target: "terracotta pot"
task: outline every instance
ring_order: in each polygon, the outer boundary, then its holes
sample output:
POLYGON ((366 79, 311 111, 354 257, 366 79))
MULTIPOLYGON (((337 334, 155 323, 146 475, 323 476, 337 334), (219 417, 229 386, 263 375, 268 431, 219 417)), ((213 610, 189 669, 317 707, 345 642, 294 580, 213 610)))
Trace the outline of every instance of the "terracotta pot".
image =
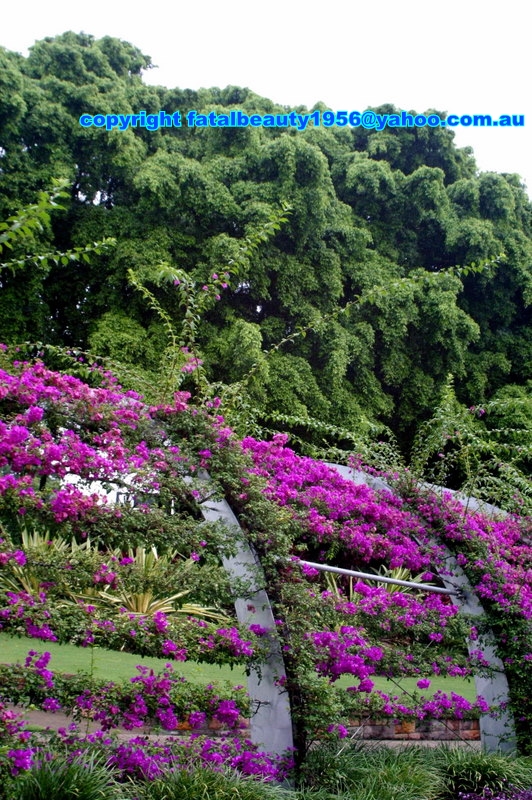
POLYGON ((409 720, 402 720, 395 732, 402 734, 406 734, 415 732, 416 726, 416 722, 409 720))

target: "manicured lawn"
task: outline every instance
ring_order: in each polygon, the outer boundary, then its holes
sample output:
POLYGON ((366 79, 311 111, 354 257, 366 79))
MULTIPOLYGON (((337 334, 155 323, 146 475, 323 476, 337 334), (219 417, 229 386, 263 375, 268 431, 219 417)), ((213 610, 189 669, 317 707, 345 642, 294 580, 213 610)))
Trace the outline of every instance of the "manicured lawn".
MULTIPOLYGON (((135 667, 141 664, 157 671, 161 671, 170 659, 145 658, 135 655, 96 648, 85 648, 10 636, 0 632, 0 663, 10 663, 23 662, 29 650, 33 649, 41 652, 48 651, 51 655, 50 668, 55 672, 75 673, 79 671, 91 672, 97 677, 117 681, 132 677, 137 674, 135 667)), ((173 662, 174 670, 188 679, 200 683, 208 683, 215 680, 220 681, 228 680, 236 684, 245 684, 246 678, 244 670, 240 668, 232 669, 226 665, 221 666, 202 664, 191 662, 173 662)))
MULTIPOLYGON (((429 697, 439 690, 447 693, 454 692, 464 697, 472 703, 476 701, 476 694, 475 685, 473 680, 469 681, 453 677, 446 677, 428 676, 431 681, 430 688, 421 691, 416 685, 418 678, 401 678, 399 687, 394 683, 383 678, 371 678, 374 682, 376 688, 391 695, 400 694, 402 690, 411 694, 415 692, 419 695, 423 695, 429 697)), ((346 677, 339 679, 338 685, 346 688, 354 682, 346 677)))
MULTIPOLYGON (((144 658, 134 655, 95 648, 84 648, 9 636, 0 632, 0 663, 22 662, 30 649, 51 652, 50 668, 55 671, 70 673, 81 671, 93 672, 95 676, 117 681, 133 677, 137 672, 135 668, 138 663, 160 671, 169 659, 144 658)), ((226 665, 221 666, 186 662, 173 662, 175 671, 189 680, 200 683, 227 680, 235 684, 247 684, 244 670, 239 667, 231 668, 226 665)), ((468 682, 457 678, 434 677, 428 690, 422 692, 426 697, 438 690, 449 692, 453 691, 466 697, 469 701, 474 702, 476 698, 475 686, 473 681, 468 682)), ((399 694, 401 689, 392 682, 382 678, 375 678, 375 687, 389 694, 399 694)), ((417 679, 404 677, 401 681, 401 688, 410 693, 420 691, 416 686, 417 679)), ((354 681, 348 675, 338 681, 338 686, 348 688, 354 681)))

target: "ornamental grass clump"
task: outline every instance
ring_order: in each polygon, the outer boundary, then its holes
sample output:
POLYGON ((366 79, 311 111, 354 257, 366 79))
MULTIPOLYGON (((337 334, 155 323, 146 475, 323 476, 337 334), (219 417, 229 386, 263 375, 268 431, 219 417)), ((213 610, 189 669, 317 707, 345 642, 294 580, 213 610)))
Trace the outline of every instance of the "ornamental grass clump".
POLYGON ((441 746, 434 748, 411 746, 397 750, 386 747, 357 743, 343 747, 328 745, 315 748, 309 753, 301 771, 301 780, 311 800, 311 790, 329 792, 329 797, 335 796, 352 800, 532 800, 532 764, 526 758, 512 758, 498 754, 489 754, 470 749, 441 746))
POLYGON ((294 798, 293 793, 274 786, 264 784, 241 776, 233 772, 221 773, 206 769, 197 768, 189 770, 180 770, 172 773, 162 779, 158 779, 144 785, 139 795, 139 800, 180 800, 197 798, 203 800, 290 800, 294 798))
POLYGON ((302 781, 304 786, 310 789, 323 790, 342 796, 364 800, 426 800, 436 797, 442 785, 438 769, 426 759, 426 755, 423 749, 418 747, 410 747, 399 750, 393 750, 387 747, 374 747, 357 743, 352 743, 344 747, 329 745, 318 747, 310 751, 302 768, 302 781))
POLYGON ((496 798, 504 797, 509 790, 526 789, 532 785, 532 765, 528 759, 511 757, 500 754, 453 747, 439 747, 425 756, 438 771, 442 779, 443 785, 437 800, 455 800, 463 794, 473 793, 481 794, 489 789, 496 798))
POLYGON ((29 770, 22 773, 9 784, 9 800, 126 800, 131 797, 130 788, 118 783, 101 755, 93 754, 75 759, 50 751, 39 754, 39 761, 29 770))

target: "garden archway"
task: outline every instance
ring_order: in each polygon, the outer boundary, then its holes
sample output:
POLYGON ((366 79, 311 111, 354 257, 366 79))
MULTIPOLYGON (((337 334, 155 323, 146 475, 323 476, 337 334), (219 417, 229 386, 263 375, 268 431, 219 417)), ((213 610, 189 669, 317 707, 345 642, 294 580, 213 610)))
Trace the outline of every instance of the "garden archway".
MULTIPOLYGON (((289 694, 278 685, 278 678, 286 673, 278 637, 270 636, 270 652, 267 660, 258 671, 252 670, 248 680, 249 692, 256 709, 251 721, 251 740, 270 752, 281 754, 293 746, 289 694)), ((514 752, 515 742, 513 719, 508 709, 509 689, 503 663, 496 653, 495 639, 491 632, 485 638, 483 654, 492 671, 491 677, 475 675, 476 694, 482 695, 490 706, 500 706, 500 714, 495 718, 488 714, 481 715, 480 728, 482 745, 487 752, 514 752)), ((261 572, 259 559, 245 539, 237 519, 226 500, 215 502, 208 500, 202 504, 202 515, 210 522, 218 521, 238 532, 239 541, 237 556, 223 559, 223 564, 231 579, 246 578, 261 572)), ((480 618, 484 617, 484 611, 465 574, 452 554, 447 550, 446 565, 450 574, 442 577, 447 593, 452 594, 462 613, 480 618)), ((235 607, 239 622, 249 624, 251 616, 254 623, 275 631, 275 622, 269 598, 265 589, 257 585, 249 599, 237 599, 235 607)), ((386 482, 340 464, 326 463, 347 480, 368 485, 372 488, 391 491, 386 482)), ((471 505, 473 501, 478 508, 478 502, 469 498, 461 502, 471 505)), ((475 643, 467 642, 470 650, 476 649, 475 643)), ((407 586, 409 582, 388 580, 407 586)), ((420 589, 419 584, 411 583, 412 588, 420 589)), ((366 578, 375 580, 377 576, 365 575, 366 578)), ((210 477, 204 472, 204 480, 210 477)))

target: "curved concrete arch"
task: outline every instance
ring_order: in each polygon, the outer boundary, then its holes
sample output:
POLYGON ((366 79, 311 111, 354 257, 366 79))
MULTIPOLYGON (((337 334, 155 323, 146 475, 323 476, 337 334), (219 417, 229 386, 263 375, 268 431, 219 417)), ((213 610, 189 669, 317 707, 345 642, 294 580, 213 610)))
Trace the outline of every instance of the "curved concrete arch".
MULTIPOLYGON (((237 554, 231 558, 222 557, 222 563, 231 580, 244 579, 251 583, 249 597, 235 599, 235 609, 238 621, 244 625, 257 624, 269 631, 269 654, 265 662, 257 669, 251 669, 248 678, 248 691, 252 704, 252 715, 250 723, 250 738, 258 746, 268 752, 282 755, 293 748, 292 725, 288 692, 278 682, 286 673, 279 640, 275 633, 275 622, 269 598, 264 588, 265 580, 258 558, 245 538, 237 519, 226 500, 216 501, 206 499, 200 506, 204 520, 211 522, 221 522, 234 534, 237 544, 237 554)), ((112 484, 105 486, 100 482, 94 481, 87 485, 77 475, 67 475, 65 482, 80 486, 81 490, 88 494, 98 494, 110 504, 129 504, 134 507, 135 503, 133 491, 129 491, 112 484)), ((211 479, 204 469, 196 476, 208 486, 211 479)), ((192 483, 192 476, 185 476, 185 482, 192 483)))
MULTIPOLYGON (((288 692, 279 685, 278 680, 285 676, 285 668, 279 641, 275 633, 275 622, 269 598, 264 588, 260 587, 258 578, 262 573, 259 560, 244 536, 237 519, 226 500, 217 501, 207 500, 200 505, 205 520, 211 522, 221 522, 236 534, 237 552, 233 558, 222 558, 223 566, 231 579, 243 578, 253 580, 249 597, 235 599, 235 608, 238 621, 244 625, 257 624, 272 632, 269 638, 269 655, 259 670, 252 669, 248 677, 248 691, 254 707, 250 723, 251 740, 266 751, 280 755, 293 748, 292 722, 288 692)), ((260 582, 264 585, 265 579, 260 582)))

